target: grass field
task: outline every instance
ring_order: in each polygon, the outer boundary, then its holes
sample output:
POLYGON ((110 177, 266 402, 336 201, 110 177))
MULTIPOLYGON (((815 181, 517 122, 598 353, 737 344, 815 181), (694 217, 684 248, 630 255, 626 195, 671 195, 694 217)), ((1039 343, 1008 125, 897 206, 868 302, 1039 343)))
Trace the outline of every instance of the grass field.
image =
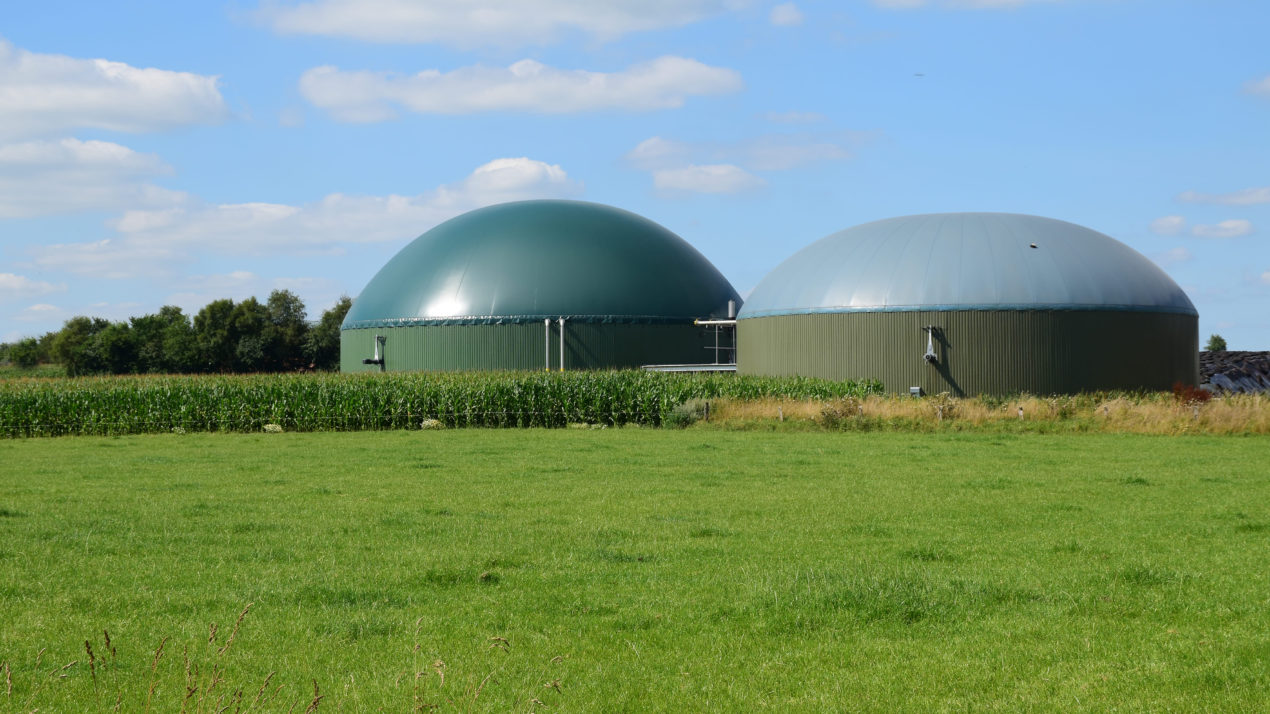
POLYGON ((1124 711, 1261 711, 1270 706, 1270 484, 1266 438, 940 433, 778 433, 626 428, 602 430, 464 430, 296 434, 202 434, 0 440, 0 711, 405 711, 434 707, 457 711, 936 711, 959 710, 1124 711))
POLYGON ((42 364, 29 368, 23 368, 10 364, 0 364, 0 379, 6 380, 11 379, 44 378, 66 378, 66 371, 63 366, 54 364, 42 364))

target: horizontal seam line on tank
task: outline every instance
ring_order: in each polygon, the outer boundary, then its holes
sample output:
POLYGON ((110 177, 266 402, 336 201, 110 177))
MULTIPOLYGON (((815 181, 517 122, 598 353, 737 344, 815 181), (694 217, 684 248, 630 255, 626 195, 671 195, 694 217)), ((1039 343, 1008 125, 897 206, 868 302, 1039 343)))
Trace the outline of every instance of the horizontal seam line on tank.
POLYGON ((736 319, 741 320, 762 317, 770 317, 790 315, 892 312, 985 312, 999 311, 1020 312, 1027 311, 1036 312, 1061 311, 1116 312, 1153 313, 1198 316, 1198 312, 1192 308, 1168 306, 1116 305, 1102 304, 1066 304, 1021 303, 1017 304, 966 304, 867 306, 843 306, 808 308, 797 308, 745 311, 736 319))
POLYGON ((356 329, 380 327, 432 326, 484 325, 503 324, 523 324, 540 323, 544 320, 556 320, 562 318, 567 321, 589 323, 622 324, 691 324, 694 319, 713 319, 708 316, 683 316, 679 317, 628 315, 575 315, 554 313, 550 314, 514 316, 471 316, 440 318, 400 318, 354 321, 343 325, 341 329, 356 329))

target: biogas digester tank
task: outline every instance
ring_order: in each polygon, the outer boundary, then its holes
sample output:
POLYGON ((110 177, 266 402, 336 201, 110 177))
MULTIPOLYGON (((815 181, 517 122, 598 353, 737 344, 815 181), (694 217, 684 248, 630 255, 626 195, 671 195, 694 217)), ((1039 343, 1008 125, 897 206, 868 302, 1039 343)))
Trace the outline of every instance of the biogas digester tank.
POLYGON ((687 242, 649 219, 608 206, 576 201, 538 200, 502 204, 475 210, 438 225, 407 245, 376 274, 352 305, 341 327, 341 370, 473 370, 561 368, 559 345, 563 331, 565 369, 621 368, 650 364, 699 364, 714 361, 712 332, 693 324, 694 319, 727 317, 730 301, 739 308, 741 298, 716 268, 687 242))
POLYGON ((954 395, 1027 393, 1052 394, 1115 389, 1167 390, 1178 382, 1195 385, 1198 380, 1198 326, 1196 310, 1182 289, 1149 259, 1106 235, 1066 222, 1034 216, 990 213, 960 213, 910 216, 877 221, 835 233, 799 251, 767 275, 752 292, 737 318, 738 373, 880 380, 888 392, 909 393, 915 386, 928 394, 948 392, 954 395))

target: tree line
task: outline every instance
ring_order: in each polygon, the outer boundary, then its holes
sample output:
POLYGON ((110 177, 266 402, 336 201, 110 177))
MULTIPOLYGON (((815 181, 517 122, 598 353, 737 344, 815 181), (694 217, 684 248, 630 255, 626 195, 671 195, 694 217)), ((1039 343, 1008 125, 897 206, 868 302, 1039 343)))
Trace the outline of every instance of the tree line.
POLYGON ((97 374, 277 372, 338 369, 340 327, 352 301, 345 295, 315 323, 309 323, 304 303, 288 290, 274 290, 263 304, 253 296, 237 303, 227 298, 211 302, 191 318, 176 306, 163 306, 158 312, 119 322, 82 316, 70 318, 59 331, 0 346, 0 358, 25 369, 41 363, 61 363, 69 376, 97 374))

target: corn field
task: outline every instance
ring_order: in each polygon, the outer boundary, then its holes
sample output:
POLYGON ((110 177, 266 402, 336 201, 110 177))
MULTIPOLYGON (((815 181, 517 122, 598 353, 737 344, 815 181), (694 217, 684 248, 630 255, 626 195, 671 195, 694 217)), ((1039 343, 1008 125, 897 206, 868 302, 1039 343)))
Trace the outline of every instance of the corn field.
POLYGON ((660 425, 669 411, 691 399, 830 399, 881 393, 878 383, 812 379, 654 373, 631 371, 554 373, 427 373, 98 377, 74 379, 29 379, 0 381, 0 437, 106 435, 192 431, 256 432, 271 424, 288 431, 327 431, 419 428, 426 418, 449 427, 563 427, 571 423, 660 425))

